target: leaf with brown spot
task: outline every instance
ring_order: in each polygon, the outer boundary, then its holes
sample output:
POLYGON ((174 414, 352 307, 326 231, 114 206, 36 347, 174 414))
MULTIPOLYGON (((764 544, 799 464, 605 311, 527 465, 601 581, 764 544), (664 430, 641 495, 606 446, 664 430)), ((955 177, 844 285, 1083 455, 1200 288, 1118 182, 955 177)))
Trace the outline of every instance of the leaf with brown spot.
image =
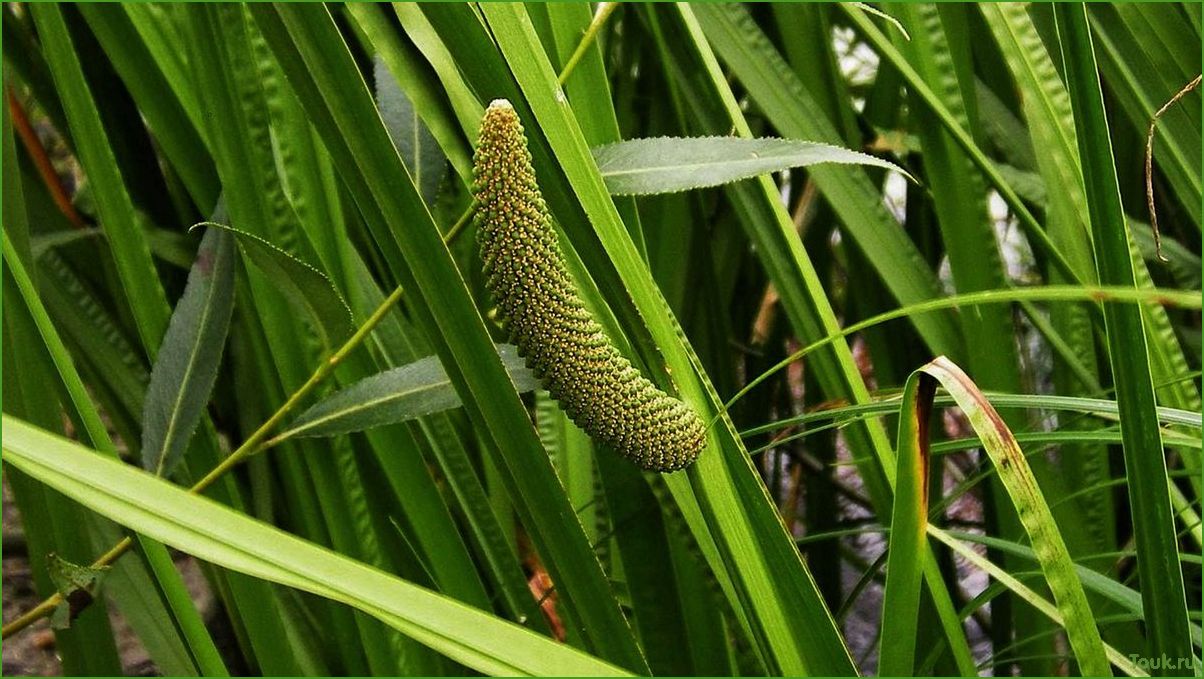
MULTIPOLYGON (((1082 584, 1058 527, 1021 449, 1014 436, 987 398, 968 375, 946 357, 941 356, 916 371, 932 377, 945 388, 963 411, 997 469, 998 475, 1014 505, 1035 552, 1064 623, 1071 648, 1085 676, 1111 676, 1111 667, 1082 584)), ((930 391, 923 396, 930 401, 935 397, 930 391)))
POLYGON ((47 568, 52 582, 63 600, 51 615, 51 626, 55 629, 66 629, 94 600, 99 591, 103 579, 109 567, 99 567, 83 566, 66 561, 53 552, 47 555, 47 568))

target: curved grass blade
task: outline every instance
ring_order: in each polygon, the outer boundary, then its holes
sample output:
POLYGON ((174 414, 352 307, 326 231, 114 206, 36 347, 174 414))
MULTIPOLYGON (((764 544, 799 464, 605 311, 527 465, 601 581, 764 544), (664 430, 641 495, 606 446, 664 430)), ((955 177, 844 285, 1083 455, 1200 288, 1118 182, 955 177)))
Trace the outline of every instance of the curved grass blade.
MULTIPOLYGON (((1035 394, 1011 394, 992 392, 983 392, 996 408, 1024 408, 1067 411, 1091 414, 1114 421, 1118 420, 1118 407, 1115 401, 1102 399, 1035 394)), ((884 395, 874 402, 817 410, 750 428, 739 433, 743 438, 766 433, 788 426, 804 424, 820 420, 851 419, 863 417, 884 415, 897 411, 899 394, 884 395)), ((1202 417, 1200 413, 1160 406, 1156 412, 1160 423, 1182 425, 1199 430, 1202 426, 1202 417)), ((951 397, 939 396, 935 399, 938 405, 951 405, 955 403, 951 397)))
MULTIPOLYGON (((931 203, 955 288, 961 292, 1009 287, 1010 282, 989 212, 987 188, 973 164, 930 110, 918 105, 909 112, 922 149, 924 179, 931 187, 931 203)), ((972 101, 975 89, 966 8, 956 10, 929 4, 885 4, 912 31, 912 40, 895 39, 895 45, 962 127, 973 132, 980 125, 972 101)), ((1015 335, 1015 320, 1009 308, 987 307, 960 316, 967 349, 965 364, 982 386, 1003 391, 1021 391, 1023 383, 1016 343, 998 339, 1015 335)), ((992 639, 999 640, 1029 633, 1030 620, 1038 617, 1025 607, 1018 610, 1009 598, 993 609, 992 639)), ((1021 530, 1003 489, 993 477, 987 484, 991 500, 986 520, 1004 534, 1017 534, 1021 530)), ((1005 413, 1013 427, 1025 420, 1026 412, 1005 413)), ((1022 670, 1041 671, 1041 667, 1022 666, 1022 670)), ((1038 618, 1038 624, 1049 626, 1047 621, 1038 618)), ((1035 471, 1041 476, 1044 470, 1040 466, 1035 471)), ((892 641, 885 634, 882 642, 892 641)))
POLYGON ((214 227, 234 234, 241 250, 278 288, 297 308, 305 312, 323 335, 327 347, 336 347, 355 331, 352 313, 345 300, 328 277, 316 268, 258 235, 227 225, 215 222, 203 222, 192 227, 203 226, 214 227))
MULTIPOLYGON (((1011 432, 986 397, 960 368, 944 357, 939 357, 919 370, 940 382, 961 408, 979 437, 1014 505, 1039 561, 1066 629, 1070 645, 1085 676, 1110 676, 1111 672, 1107 655, 1083 588, 1061 534, 1023 453, 1011 432)), ((934 394, 930 393, 925 396, 930 402, 934 394)), ((914 415, 903 412, 906 418, 914 415)))
POLYGON ((1200 309, 1201 299, 1199 292, 1167 289, 1153 289, 1143 290, 1120 286, 1095 287, 1073 286, 1032 286, 1034 287, 990 290, 954 295, 896 308, 847 326, 794 352, 750 381, 726 402, 728 408, 742 397, 771 376, 806 355, 839 339, 890 320, 939 309, 1007 302, 1077 300, 1100 302, 1158 303, 1190 309, 1200 309))
POLYGON ((884 676, 912 676, 914 669, 921 584, 925 555, 928 503, 929 425, 936 382, 925 373, 913 373, 905 383, 898 436, 897 467, 881 625, 879 673, 884 676))
POLYGON ((3 420, 5 461, 84 505, 135 530, 221 566, 347 604, 377 618, 456 661, 487 675, 549 675, 622 676, 623 671, 587 654, 303 540, 214 502, 188 493, 182 489, 5 414, 3 420))
POLYGON ((169 475, 182 457, 199 422, 216 378, 233 308, 235 264, 234 236, 221 229, 209 229, 202 240, 184 292, 173 314, 151 374, 143 412, 142 458, 144 468, 161 476, 169 475))
POLYGON ((608 190, 613 195, 652 195, 716 186, 790 168, 805 167, 822 163, 870 165, 910 175, 889 161, 829 144, 791 139, 722 137, 665 137, 629 140, 597 147, 591 150, 608 190))
MULTIPOLYGON (((437 356, 430 356, 414 362, 373 375, 327 397, 298 416, 287 429, 273 439, 273 443, 296 437, 320 437, 355 432, 408 420, 461 406, 461 401, 437 356)), ((536 388, 539 382, 525 366, 515 347, 508 345, 497 345, 498 353, 520 393, 536 388)))

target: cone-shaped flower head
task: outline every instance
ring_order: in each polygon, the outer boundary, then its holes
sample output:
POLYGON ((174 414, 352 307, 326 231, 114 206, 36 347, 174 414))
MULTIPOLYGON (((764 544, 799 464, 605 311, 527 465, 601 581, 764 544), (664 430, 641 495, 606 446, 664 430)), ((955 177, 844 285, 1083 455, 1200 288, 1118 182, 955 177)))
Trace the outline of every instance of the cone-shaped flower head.
POLYGON ((704 443, 705 429, 698 415, 688 405, 660 390, 623 357, 582 302, 569 273, 536 178, 521 123, 508 100, 494 100, 483 118, 474 164, 477 233, 488 286, 513 341, 531 369, 572 420, 597 441, 611 447, 644 469, 665 472, 682 469, 696 459, 704 443))

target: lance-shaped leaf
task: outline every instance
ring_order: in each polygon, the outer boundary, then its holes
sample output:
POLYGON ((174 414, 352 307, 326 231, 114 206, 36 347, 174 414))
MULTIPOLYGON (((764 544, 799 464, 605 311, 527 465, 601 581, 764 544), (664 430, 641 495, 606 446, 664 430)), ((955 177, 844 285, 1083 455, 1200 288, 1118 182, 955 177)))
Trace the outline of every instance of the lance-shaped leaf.
POLYGON ((213 222, 204 222, 193 227, 206 226, 229 232, 235 235, 240 249, 277 287, 280 292, 300 311, 310 316, 319 332, 323 335, 326 346, 330 348, 336 347, 354 332, 354 324, 351 310, 342 296, 328 277, 316 268, 256 234, 250 233, 225 224, 213 222))
POLYGON ((425 203, 429 206, 433 205, 447 170, 447 161, 432 133, 419 117, 412 103, 400 86, 381 56, 377 55, 374 61, 375 92, 382 119, 402 159, 425 203))
MULTIPOLYGON (((333 393, 304 412, 283 432, 276 437, 274 441, 300 436, 313 437, 330 436, 359 431, 400 422, 460 406, 461 402, 437 356, 430 356, 406 365, 391 369, 364 379, 343 390, 333 393)), ((538 383, 531 371, 527 370, 514 345, 497 345, 498 352, 510 376, 521 393, 538 387, 538 383)))
POLYGON ((235 249, 233 236, 220 229, 210 229, 205 234, 190 272, 185 290, 173 313, 152 371, 143 413, 142 458, 145 469, 162 476, 168 475, 181 458, 198 423, 215 381, 230 321, 234 295, 235 249))
POLYGON ((661 137, 625 141, 593 148, 592 153, 608 189, 612 195, 643 195, 668 193, 721 185, 771 172, 823 163, 871 165, 897 171, 911 178, 905 171, 888 161, 866 154, 823 143, 778 138, 696 137, 684 138, 661 137))

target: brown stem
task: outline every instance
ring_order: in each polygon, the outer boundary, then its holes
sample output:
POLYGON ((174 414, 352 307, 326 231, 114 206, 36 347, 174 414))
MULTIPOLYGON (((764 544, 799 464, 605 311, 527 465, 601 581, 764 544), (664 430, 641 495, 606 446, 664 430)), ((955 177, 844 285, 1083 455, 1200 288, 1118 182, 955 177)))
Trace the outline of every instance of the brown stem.
POLYGON ((1157 220, 1152 179, 1152 168, 1153 148, 1156 125, 1159 119, 1167 110, 1190 92, 1198 87, 1201 82, 1201 76, 1197 75, 1193 80, 1180 90, 1155 113, 1149 124, 1146 141, 1145 158, 1145 173, 1147 205, 1150 216, 1150 220, 1155 242, 1157 257, 1164 262, 1170 261, 1163 255, 1159 228, 1157 220))
POLYGON ((74 206, 42 143, 32 126, 25 110, 11 88, 6 88, 5 95, 15 129, 54 201, 71 224, 77 228, 84 229, 89 228, 74 206))

